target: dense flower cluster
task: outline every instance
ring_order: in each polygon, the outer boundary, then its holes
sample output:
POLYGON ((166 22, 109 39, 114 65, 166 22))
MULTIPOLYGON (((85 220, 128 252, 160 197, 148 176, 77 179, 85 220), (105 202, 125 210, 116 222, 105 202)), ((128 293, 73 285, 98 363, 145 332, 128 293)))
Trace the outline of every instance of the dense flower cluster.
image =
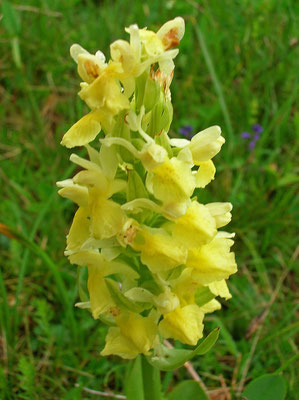
POLYGON ((173 60, 178 54, 177 46, 184 35, 184 20, 179 17, 164 24, 157 33, 133 25, 126 29, 131 41, 118 40, 110 45, 111 58, 107 64, 103 53, 98 51, 94 56, 75 43, 69 52, 78 65, 78 72, 82 80, 79 95, 92 110, 71 127, 61 141, 67 147, 86 146, 89 160, 72 153, 70 160, 82 168, 73 178, 58 183, 60 195, 74 201, 79 206, 67 237, 66 253, 71 263, 88 268, 88 300, 76 305, 89 309, 94 317, 110 325, 102 355, 116 354, 125 358, 133 358, 142 353, 146 355, 153 349, 157 351, 162 338, 172 338, 193 346, 202 336, 204 315, 221 308, 217 296, 227 299, 231 297, 225 280, 237 270, 234 255, 231 251, 233 234, 217 230, 231 221, 231 203, 202 204, 196 200, 201 191, 215 176, 215 168, 212 159, 220 150, 224 141, 219 126, 213 126, 194 135, 191 141, 184 139, 172 139, 167 135, 172 119, 171 97, 169 88, 173 75, 174 65, 173 60), (100 140, 93 141, 100 133, 100 140))

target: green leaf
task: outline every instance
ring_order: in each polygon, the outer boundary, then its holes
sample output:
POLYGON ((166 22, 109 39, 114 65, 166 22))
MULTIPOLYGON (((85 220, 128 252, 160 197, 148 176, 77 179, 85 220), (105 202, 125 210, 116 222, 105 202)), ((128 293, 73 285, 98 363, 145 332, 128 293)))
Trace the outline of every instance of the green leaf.
POLYGON ((148 78, 145 85, 144 96, 143 102, 145 107, 145 111, 146 113, 150 111, 155 105, 159 99, 160 95, 160 86, 157 80, 153 79, 149 76, 148 78))
POLYGON ((184 269, 185 268, 184 265, 180 265, 170 270, 168 276, 167 275, 167 280, 173 280, 179 278, 182 273, 182 272, 184 269))
POLYGON ((191 380, 187 380, 177 385, 167 398, 167 400, 209 400, 207 396, 203 390, 198 382, 191 380))
POLYGON ((138 356, 135 360, 126 380, 125 388, 125 392, 127 399, 128 400, 145 400, 144 395, 143 381, 142 370, 141 356, 138 356))
POLYGON ((208 287, 201 287, 203 288, 198 288, 195 293, 195 300, 196 304, 200 307, 204 305, 210 301, 215 298, 214 294, 212 293, 208 287))
POLYGON ((141 178, 138 173, 134 170, 128 172, 128 181, 126 197, 128 202, 133 200, 137 198, 148 198, 148 194, 143 182, 141 178))
POLYGON ((242 394, 245 399, 250 400, 281 400, 285 399, 286 391, 286 385, 284 380, 281 376, 272 374, 265 374, 255 379, 249 383, 242 394))
POLYGON ((100 314, 98 317, 98 319, 106 325, 109 326, 116 326, 115 320, 112 318, 108 316, 108 317, 103 314, 100 314))
POLYGON ((163 293, 163 288, 153 279, 149 280, 147 280, 141 283, 140 286, 141 287, 149 291, 155 295, 158 296, 162 293, 163 293))
MULTIPOLYGON (((128 110, 126 110, 119 112, 120 113, 116 116, 116 120, 112 131, 111 134, 112 137, 120 137, 125 139, 129 141, 130 143, 131 139, 130 130, 127 124, 125 123, 124 122, 127 111, 128 110)), ((132 153, 122 146, 117 146, 119 155, 120 155, 125 162, 129 163, 134 162, 134 156, 131 154, 132 153)))
POLYGON ((146 71, 135 79, 135 109, 137 114, 139 114, 141 106, 142 106, 144 97, 145 87, 148 74, 148 72, 146 71))
POLYGON ((21 68, 22 65, 21 58, 20 48, 19 39, 18 37, 15 37, 11 39, 12 53, 15 64, 18 68, 21 68))
POLYGON ((170 349, 162 345, 162 352, 161 356, 148 356, 147 361, 152 365, 163 371, 169 371, 181 367, 186 362, 190 360, 197 355, 202 355, 209 351, 214 344, 217 340, 219 335, 219 328, 215 328, 194 350, 170 349))
POLYGON ((17 36, 20 32, 20 22, 17 14, 9 1, 4 1, 2 5, 3 21, 3 23, 8 32, 11 36, 17 36))
POLYGON ((173 157, 173 150, 170 145, 168 136, 166 131, 164 129, 161 134, 156 136, 155 137, 155 142, 163 147, 164 147, 168 154, 169 158, 173 157))
POLYGON ((165 102, 165 106, 163 112, 161 116, 161 125, 163 129, 167 132, 168 132, 173 118, 173 108, 171 102, 172 101, 166 100, 165 102))
POLYGON ((139 313, 148 308, 152 306, 151 305, 146 303, 140 303, 134 302, 130 300, 122 293, 118 287, 118 283, 110 279, 105 279, 106 284, 112 298, 116 305, 121 309, 126 311, 130 311, 139 313))
POLYGON ((161 127, 161 117, 163 113, 165 105, 164 98, 163 94, 161 92, 159 101, 156 104, 152 110, 150 116, 150 120, 148 128, 146 132, 151 136, 154 137, 160 133, 163 127, 162 125, 161 127))
POLYGON ((278 180, 277 185, 278 187, 289 185, 294 183, 298 183, 299 181, 299 176, 297 174, 293 173, 288 173, 290 174, 287 174, 278 180))

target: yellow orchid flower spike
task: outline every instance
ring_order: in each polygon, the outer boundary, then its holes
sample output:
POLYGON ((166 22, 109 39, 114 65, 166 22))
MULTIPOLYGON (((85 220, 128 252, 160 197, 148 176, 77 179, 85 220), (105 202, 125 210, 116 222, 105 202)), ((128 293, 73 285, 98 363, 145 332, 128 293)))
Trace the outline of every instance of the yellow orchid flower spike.
POLYGON ((205 204, 200 203, 200 192, 215 178, 216 169, 212 159, 220 150, 225 141, 217 125, 198 132, 191 140, 168 137, 173 116, 170 87, 174 72, 174 60, 179 52, 177 48, 185 32, 184 20, 179 17, 167 22, 156 32, 133 25, 126 28, 130 40, 117 39, 110 46, 110 60, 100 51, 92 54, 75 43, 70 50, 81 79, 79 96, 90 107, 90 112, 73 125, 63 136, 61 144, 69 148, 84 146, 81 155, 72 154, 70 159, 78 168, 74 177, 57 183, 60 195, 75 202, 78 207, 68 234, 65 254, 72 264, 78 265, 78 283, 81 300, 76 306, 89 310, 93 318, 109 325, 102 356, 116 355, 130 360, 141 354, 159 357, 163 338, 171 338, 194 346, 203 335, 205 314, 221 309, 219 297, 228 300, 231 296, 226 280, 238 270, 232 250, 234 234, 218 231, 231 221, 232 204, 216 202, 205 204), (86 293, 80 283, 80 270, 87 267, 86 293))

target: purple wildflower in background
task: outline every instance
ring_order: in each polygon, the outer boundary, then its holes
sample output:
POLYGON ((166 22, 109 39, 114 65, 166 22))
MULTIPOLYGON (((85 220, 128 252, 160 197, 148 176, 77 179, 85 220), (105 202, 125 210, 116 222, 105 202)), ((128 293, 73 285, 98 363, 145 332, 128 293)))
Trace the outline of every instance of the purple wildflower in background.
POLYGON ((257 134, 261 134, 263 132, 263 128, 262 126, 258 124, 254 124, 252 127, 252 130, 257 134))
POLYGON ((251 136, 252 135, 248 132, 242 132, 241 135, 241 137, 245 139, 249 139, 251 136))
POLYGON ((257 134, 254 134, 254 140, 256 140, 256 141, 260 138, 260 134, 259 133, 255 133, 257 134))
POLYGON ((258 124, 254 124, 252 127, 252 133, 246 132, 245 131, 241 133, 241 137, 244 139, 251 139, 248 145, 250 151, 251 151, 255 148, 256 144, 260 137, 260 135, 263 131, 264 130, 262 126, 258 124))
POLYGON ((179 130, 180 134, 182 134, 184 136, 189 137, 193 136, 192 133, 194 129, 191 125, 186 125, 182 127, 179 130))

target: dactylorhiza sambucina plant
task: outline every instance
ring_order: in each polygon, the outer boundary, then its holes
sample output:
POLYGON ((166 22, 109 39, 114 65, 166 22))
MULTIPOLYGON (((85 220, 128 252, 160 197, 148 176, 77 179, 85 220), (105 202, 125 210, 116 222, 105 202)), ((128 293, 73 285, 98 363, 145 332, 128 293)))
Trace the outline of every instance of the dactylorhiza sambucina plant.
POLYGON ((228 300, 231 296, 225 280, 237 270, 234 254, 231 250, 233 234, 217 230, 230 222, 232 205, 228 203, 200 203, 200 191, 214 179, 215 167, 212 159, 220 150, 225 141, 218 126, 213 126, 196 134, 191 140, 170 138, 168 134, 173 115, 170 88, 174 70, 174 59, 179 51, 175 48, 183 37, 185 28, 183 19, 179 17, 164 24, 156 33, 133 24, 126 30, 131 40, 117 40, 110 45, 111 59, 106 63, 104 53, 98 50, 94 56, 77 44, 71 46, 70 53, 76 64, 82 81, 79 95, 92 110, 72 126, 60 142, 68 148, 86 146, 88 160, 72 153, 70 160, 82 168, 73 178, 58 182, 60 195, 73 201, 79 206, 67 237, 66 255, 71 263, 88 269, 88 297, 80 286, 81 302, 76 306, 90 310, 93 317, 109 325, 105 346, 101 353, 104 357, 113 354, 128 359, 136 358, 139 354, 150 355, 152 360, 159 359, 164 338, 171 338, 194 346, 203 335, 203 321, 205 315, 221 308, 218 296, 228 300))

